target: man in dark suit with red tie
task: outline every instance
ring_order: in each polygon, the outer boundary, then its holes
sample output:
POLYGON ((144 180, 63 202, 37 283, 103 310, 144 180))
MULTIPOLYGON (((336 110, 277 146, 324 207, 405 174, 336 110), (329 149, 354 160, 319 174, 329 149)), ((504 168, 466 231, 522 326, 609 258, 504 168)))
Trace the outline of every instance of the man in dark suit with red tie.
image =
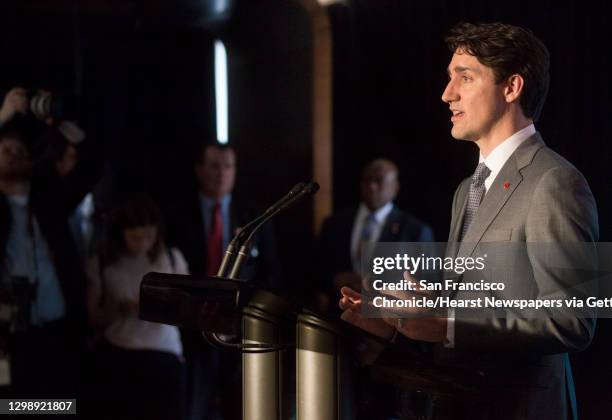
MULTIPOLYGON (((236 176, 236 153, 231 146, 220 144, 205 144, 198 153, 194 168, 197 184, 197 192, 181 201, 169 210, 167 218, 169 242, 179 248, 184 255, 189 265, 190 273, 194 275, 216 275, 226 246, 239 229, 258 215, 256 211, 240 203, 232 194, 236 176)), ((273 234, 270 226, 266 224, 260 232, 254 244, 250 257, 239 277, 268 288, 276 289, 280 288, 280 271, 273 234)))
MULTIPOLYGON (((240 205, 232 194, 236 176, 236 153, 230 145, 214 144, 203 144, 198 154, 194 167, 198 191, 169 210, 166 218, 168 227, 168 242, 180 249, 188 262, 190 273, 197 276, 216 275, 226 246, 239 229, 258 215, 255 211, 240 205)), ((188 371, 188 418, 201 420, 213 416, 212 397, 216 394, 230 394, 234 392, 230 385, 235 382, 240 386, 239 367, 235 360, 228 360, 204 342, 200 334, 182 331, 184 350, 188 371)), ((260 232, 255 240, 250 257, 240 273, 240 278, 272 290, 280 290, 280 264, 277 257, 275 243, 271 228, 268 224, 260 232)), ((231 400, 223 402, 223 418, 240 418, 240 405, 231 400)))

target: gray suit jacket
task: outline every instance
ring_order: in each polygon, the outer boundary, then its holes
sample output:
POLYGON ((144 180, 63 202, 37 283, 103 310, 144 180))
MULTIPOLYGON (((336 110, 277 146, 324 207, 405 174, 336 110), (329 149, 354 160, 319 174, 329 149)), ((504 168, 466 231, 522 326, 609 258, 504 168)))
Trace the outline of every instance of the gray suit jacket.
MULTIPOLYGON (((485 385, 494 395, 487 409, 491 419, 565 419, 575 416, 576 410, 572 379, 567 352, 581 350, 588 346, 594 333, 595 320, 588 312, 581 317, 537 318, 526 318, 510 313, 503 317, 462 317, 459 311, 455 320, 454 349, 439 349, 440 360, 471 367, 482 373, 485 385)), ((555 243, 559 244, 598 241, 598 224, 596 204, 588 185, 581 173, 567 161, 546 146, 537 132, 519 146, 500 171, 484 198, 463 240, 457 244, 457 256, 472 256, 478 246, 486 242, 531 243, 555 243)), ((563 289, 554 273, 550 272, 535 255, 528 254, 535 294, 560 293, 563 289)), ((461 183, 456 191, 453 202, 449 242, 459 242, 469 189, 470 178, 461 183)), ((458 292, 456 298, 474 297, 467 292, 458 292)), ((572 262, 571 250, 565 256, 572 262)), ((506 279, 510 285, 514 279, 506 279)))

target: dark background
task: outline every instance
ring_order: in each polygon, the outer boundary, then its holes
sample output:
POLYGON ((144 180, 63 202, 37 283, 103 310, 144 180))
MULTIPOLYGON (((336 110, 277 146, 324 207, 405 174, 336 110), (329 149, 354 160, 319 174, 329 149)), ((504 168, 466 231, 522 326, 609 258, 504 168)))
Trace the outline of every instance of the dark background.
MULTIPOLYGON (((0 87, 3 92, 12 86, 42 87, 77 97, 78 118, 96 140, 103 141, 108 154, 107 181, 112 191, 146 188, 165 203, 191 191, 193 147, 198 141, 215 139, 212 40, 218 36, 226 42, 229 58, 230 111, 230 141, 238 150, 239 167, 237 193, 259 205, 268 204, 295 183, 312 177, 311 110, 311 24, 302 6, 290 0, 178 1, 59 1, 5 0, 0 7, 0 87)), ((432 225, 438 240, 446 240, 450 218, 450 205, 455 186, 472 172, 477 160, 476 146, 451 139, 448 107, 439 100, 446 82, 446 68, 451 56, 442 42, 444 34, 457 20, 500 21, 527 26, 543 39, 551 54, 551 90, 537 127, 547 144, 574 163, 589 181, 599 207, 601 241, 612 241, 611 218, 610 157, 612 98, 609 19, 604 2, 517 1, 511 2, 464 1, 351 0, 327 7, 333 35, 333 197, 336 209, 354 204, 358 198, 358 172, 364 162, 380 156, 390 157, 400 165, 402 187, 398 204, 432 225)), ((307 204, 279 219, 276 224, 288 283, 308 285, 312 237, 312 216, 307 204)), ((580 409, 598 411, 612 382, 612 369, 609 365, 610 329, 606 320, 600 320, 594 346, 574 358, 581 399, 589 402, 580 409)))
POLYGON ((444 35, 453 24, 461 20, 476 21, 501 21, 528 27, 545 42, 551 52, 551 88, 541 119, 536 125, 548 145, 571 161, 588 179, 599 206, 601 240, 611 240, 610 211, 611 184, 609 175, 611 127, 607 117, 611 110, 612 85, 608 81, 610 31, 602 3, 577 2, 517 1, 511 3, 454 1, 352 0, 348 6, 337 5, 330 8, 334 40, 334 152, 335 199, 340 205, 351 201, 356 194, 355 173, 363 162, 377 155, 389 156, 400 164, 403 190, 398 203, 434 225, 437 238, 444 241, 447 237, 452 195, 458 182, 472 173, 479 157, 475 145, 454 141, 450 135, 450 111, 440 98, 447 80, 446 69, 451 56, 443 42, 444 35), (350 150, 352 159, 344 159, 350 150))

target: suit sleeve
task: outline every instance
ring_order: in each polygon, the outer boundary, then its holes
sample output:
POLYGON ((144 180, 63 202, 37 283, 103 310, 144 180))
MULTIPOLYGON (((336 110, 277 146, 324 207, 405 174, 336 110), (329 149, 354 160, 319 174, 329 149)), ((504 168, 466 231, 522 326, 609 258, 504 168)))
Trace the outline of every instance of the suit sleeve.
MULTIPOLYGON (((595 201, 586 181, 578 171, 569 167, 555 167, 543 174, 534 190, 525 223, 525 239, 527 243, 527 254, 537 288, 539 297, 553 296, 563 298, 569 298, 568 287, 562 271, 555 268, 540 250, 547 244, 553 244, 556 258, 570 268, 582 268, 589 265, 593 268, 592 242, 598 240, 598 221, 595 201)), ((547 354, 582 350, 589 345, 594 333, 595 322, 593 313, 587 308, 570 313, 566 310, 556 312, 549 317, 535 318, 525 318, 509 311, 504 318, 455 319, 455 348, 460 351, 486 352, 490 351, 535 354, 547 354)), ((588 282, 582 292, 593 295, 593 282, 588 282)))

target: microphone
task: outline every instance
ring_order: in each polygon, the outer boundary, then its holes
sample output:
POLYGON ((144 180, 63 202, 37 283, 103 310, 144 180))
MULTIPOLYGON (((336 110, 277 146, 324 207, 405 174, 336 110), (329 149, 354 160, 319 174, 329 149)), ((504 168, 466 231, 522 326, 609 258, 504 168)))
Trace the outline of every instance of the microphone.
POLYGON ((293 187, 286 195, 273 204, 261 215, 242 228, 231 240, 227 247, 222 261, 217 274, 218 277, 224 277, 226 273, 230 263, 237 251, 244 242, 245 239, 258 224, 268 216, 277 212, 279 208, 284 208, 285 205, 297 195, 301 193, 310 184, 305 182, 300 182, 293 187))
POLYGON ((319 189, 319 184, 314 182, 303 183, 305 185, 296 193, 286 199, 284 198, 280 200, 272 206, 261 216, 248 224, 255 226, 248 231, 249 236, 242 244, 236 257, 229 275, 231 279, 237 278, 241 268, 249 255, 254 236, 264 224, 277 214, 294 205, 305 198, 314 195, 319 189))

